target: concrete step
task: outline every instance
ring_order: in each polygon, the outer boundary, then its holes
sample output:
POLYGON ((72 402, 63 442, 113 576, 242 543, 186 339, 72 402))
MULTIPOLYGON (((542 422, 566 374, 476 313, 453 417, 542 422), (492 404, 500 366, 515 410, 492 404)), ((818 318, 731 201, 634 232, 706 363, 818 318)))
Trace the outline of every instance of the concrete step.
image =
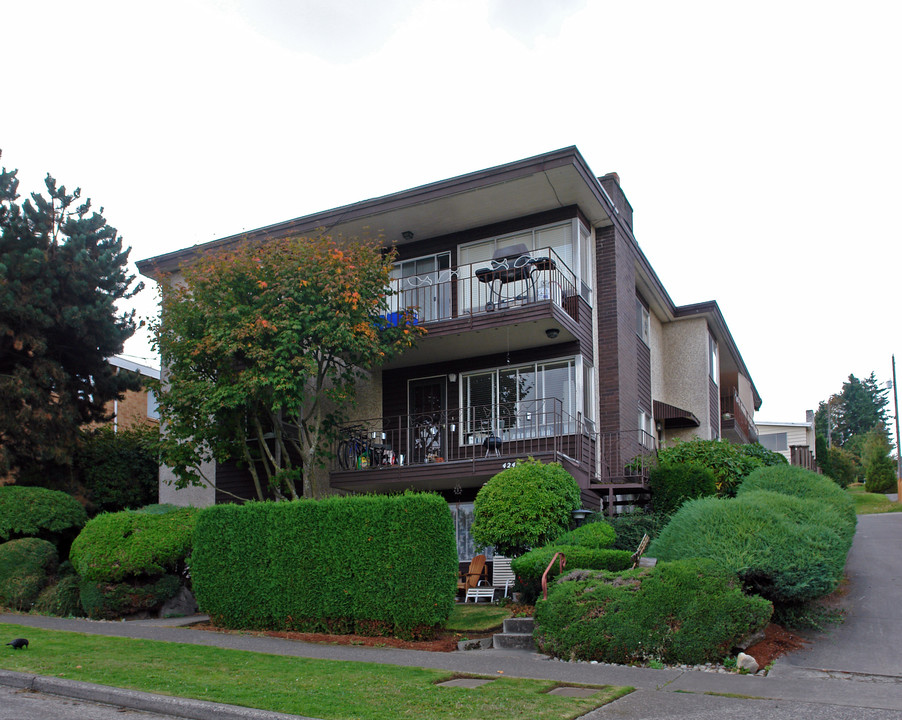
POLYGON ((534 622, 533 618, 510 618, 503 621, 503 633, 493 635, 493 647, 497 649, 526 650, 535 651, 535 644, 533 638, 534 622))
POLYGON ((503 620, 503 633, 525 633, 532 634, 534 627, 534 619, 530 617, 516 617, 503 620))

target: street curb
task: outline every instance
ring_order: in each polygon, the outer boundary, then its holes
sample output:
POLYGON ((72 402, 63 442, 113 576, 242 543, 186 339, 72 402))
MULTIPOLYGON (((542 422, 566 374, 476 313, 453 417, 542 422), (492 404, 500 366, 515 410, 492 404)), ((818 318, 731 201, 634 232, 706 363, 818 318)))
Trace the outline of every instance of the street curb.
POLYGON ((37 691, 92 702, 169 715, 194 720, 317 720, 312 718, 225 704, 155 694, 72 680, 4 670, 0 670, 0 685, 37 691))

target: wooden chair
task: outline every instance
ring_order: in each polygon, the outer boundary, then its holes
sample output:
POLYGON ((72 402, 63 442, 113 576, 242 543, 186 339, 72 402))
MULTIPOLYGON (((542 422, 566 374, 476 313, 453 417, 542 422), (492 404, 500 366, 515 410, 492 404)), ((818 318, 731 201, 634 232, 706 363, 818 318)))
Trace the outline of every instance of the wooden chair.
POLYGON ((486 558, 484 554, 474 556, 471 562, 467 572, 461 574, 458 584, 458 591, 463 591, 465 595, 467 590, 477 587, 479 581, 487 578, 486 567, 485 568, 486 558))

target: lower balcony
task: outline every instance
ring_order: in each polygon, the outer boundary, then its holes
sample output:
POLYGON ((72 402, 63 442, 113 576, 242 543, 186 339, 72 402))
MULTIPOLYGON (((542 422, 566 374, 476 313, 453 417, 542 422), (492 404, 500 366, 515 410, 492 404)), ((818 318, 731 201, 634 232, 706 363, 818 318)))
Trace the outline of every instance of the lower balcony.
POLYGON ((720 397, 721 424, 721 433, 724 438, 738 444, 746 444, 758 442, 758 431, 750 413, 740 399, 738 393, 734 388, 726 395, 720 397))

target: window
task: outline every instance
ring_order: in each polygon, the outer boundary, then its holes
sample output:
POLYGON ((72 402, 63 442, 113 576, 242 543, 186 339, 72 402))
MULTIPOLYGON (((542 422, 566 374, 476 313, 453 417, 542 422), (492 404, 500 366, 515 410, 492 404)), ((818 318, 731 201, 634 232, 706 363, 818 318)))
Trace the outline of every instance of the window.
POLYGON ((638 412, 638 427, 639 431, 638 436, 639 440, 639 444, 646 448, 650 448, 654 447, 655 439, 653 416, 640 408, 638 412))
POLYGON ((159 420, 159 413, 157 397, 152 390, 147 390, 147 417, 150 419, 155 419, 159 420))
POLYGON ((758 441, 763 446, 769 450, 776 452, 784 452, 788 450, 788 434, 785 432, 781 433, 775 433, 759 435, 758 441))
POLYGON ((650 346, 650 316, 649 312, 643 304, 640 299, 636 298, 636 332, 639 337, 645 344, 650 346))
POLYGON ((418 320, 422 322, 430 322, 436 320, 449 318, 451 314, 450 269, 450 252, 398 262, 393 267, 391 276, 393 289, 398 293, 393 300, 397 307, 392 309, 416 308, 418 320))
POLYGON ((709 371, 709 375, 713 382, 717 385, 719 384, 719 373, 718 350, 717 342, 709 331, 708 339, 709 371))
MULTIPOLYGON (((458 558, 461 563, 471 560, 478 552, 471 534, 474 510, 474 503, 468 503, 451 503, 449 506, 455 526, 457 540, 458 558)), ((494 555, 492 546, 478 551, 486 555, 486 560, 492 560, 494 555)))
POLYGON ((482 442, 476 435, 491 432, 511 440, 552 435, 557 433, 572 434, 575 430, 576 413, 580 412, 577 377, 581 358, 543 362, 471 373, 461 376, 462 425, 470 438, 463 437, 461 442, 482 442))

